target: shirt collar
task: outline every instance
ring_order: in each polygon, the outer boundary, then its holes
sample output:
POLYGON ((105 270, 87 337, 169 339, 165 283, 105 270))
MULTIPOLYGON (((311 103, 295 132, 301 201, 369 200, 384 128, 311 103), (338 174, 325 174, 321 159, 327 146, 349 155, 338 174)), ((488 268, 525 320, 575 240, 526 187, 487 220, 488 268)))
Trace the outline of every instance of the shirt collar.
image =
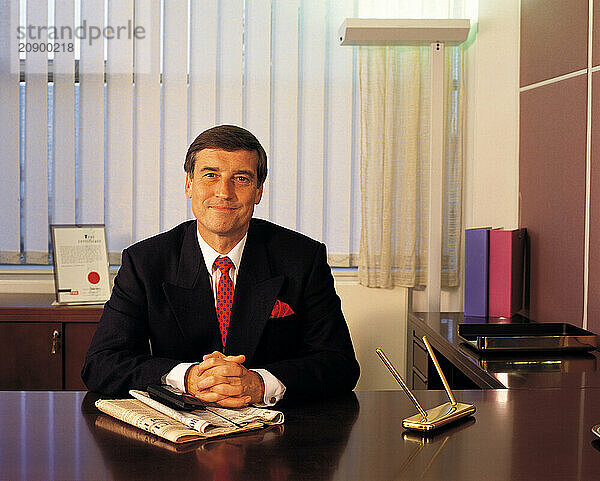
POLYGON ((202 237, 197 229, 196 230, 198 242, 203 255, 207 270, 209 273, 213 273, 213 266, 214 262, 218 257, 226 255, 232 261, 236 270, 238 272, 247 237, 247 232, 243 238, 226 254, 220 254, 209 245, 202 237))

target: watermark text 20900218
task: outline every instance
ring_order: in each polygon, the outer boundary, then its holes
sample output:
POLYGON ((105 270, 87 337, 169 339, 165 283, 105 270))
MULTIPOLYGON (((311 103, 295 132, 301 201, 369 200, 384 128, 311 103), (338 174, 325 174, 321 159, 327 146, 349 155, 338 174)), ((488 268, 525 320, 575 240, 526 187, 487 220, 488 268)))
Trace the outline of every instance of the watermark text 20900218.
POLYGON ((19 53, 38 52, 74 52, 74 46, 73 42, 19 42, 19 53))
POLYGON ((104 40, 121 39, 145 39, 146 32, 143 26, 134 26, 132 20, 128 20, 127 25, 122 25, 114 26, 108 25, 103 27, 92 25, 88 25, 87 21, 83 20, 82 24, 76 27, 66 25, 60 26, 50 26, 30 25, 17 27, 17 38, 20 40, 27 40, 28 44, 34 41, 43 42, 57 40, 59 44, 63 41, 76 39, 83 40, 87 40, 90 46, 96 40, 100 39, 104 40))

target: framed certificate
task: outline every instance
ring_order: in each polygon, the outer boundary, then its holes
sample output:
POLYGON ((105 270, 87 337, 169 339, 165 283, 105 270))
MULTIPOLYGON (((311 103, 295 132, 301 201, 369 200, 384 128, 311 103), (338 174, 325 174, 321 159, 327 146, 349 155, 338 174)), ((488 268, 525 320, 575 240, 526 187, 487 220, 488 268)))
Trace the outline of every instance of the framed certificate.
POLYGON ((87 225, 50 225, 52 241, 56 297, 58 304, 93 304, 106 302, 110 296, 109 265, 106 239, 105 226, 97 224, 87 225))

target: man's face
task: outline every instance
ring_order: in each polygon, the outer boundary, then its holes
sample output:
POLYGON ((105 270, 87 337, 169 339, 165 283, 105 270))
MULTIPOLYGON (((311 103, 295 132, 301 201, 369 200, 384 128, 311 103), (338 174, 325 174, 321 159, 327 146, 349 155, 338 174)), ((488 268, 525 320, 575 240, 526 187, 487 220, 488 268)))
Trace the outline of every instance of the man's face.
POLYGON ((257 164, 258 156, 256 152, 241 150, 230 152, 219 149, 205 149, 196 153, 193 179, 187 174, 185 188, 186 196, 191 199, 192 210, 197 220, 198 229, 203 238, 215 248, 219 245, 223 245, 223 240, 231 249, 246 234, 255 205, 260 202, 263 188, 257 186, 257 164))

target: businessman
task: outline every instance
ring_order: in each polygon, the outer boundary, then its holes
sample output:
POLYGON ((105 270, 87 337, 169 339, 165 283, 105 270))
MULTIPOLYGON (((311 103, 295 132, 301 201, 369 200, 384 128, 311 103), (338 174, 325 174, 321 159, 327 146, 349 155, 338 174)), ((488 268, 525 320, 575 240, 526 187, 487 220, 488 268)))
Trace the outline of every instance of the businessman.
POLYGON ((204 401, 228 407, 241 407, 249 404, 272 405, 283 399, 318 398, 353 389, 358 378, 359 369, 326 256, 325 245, 305 236, 266 221, 252 218, 254 206, 260 202, 267 173, 267 155, 257 139, 247 130, 235 126, 221 125, 201 133, 189 147, 184 164, 186 196, 190 199, 196 221, 187 221, 169 231, 137 243, 123 251, 122 262, 114 287, 88 351, 81 376, 90 390, 113 396, 126 394, 129 389, 145 389, 149 384, 164 382, 194 395, 204 401))

